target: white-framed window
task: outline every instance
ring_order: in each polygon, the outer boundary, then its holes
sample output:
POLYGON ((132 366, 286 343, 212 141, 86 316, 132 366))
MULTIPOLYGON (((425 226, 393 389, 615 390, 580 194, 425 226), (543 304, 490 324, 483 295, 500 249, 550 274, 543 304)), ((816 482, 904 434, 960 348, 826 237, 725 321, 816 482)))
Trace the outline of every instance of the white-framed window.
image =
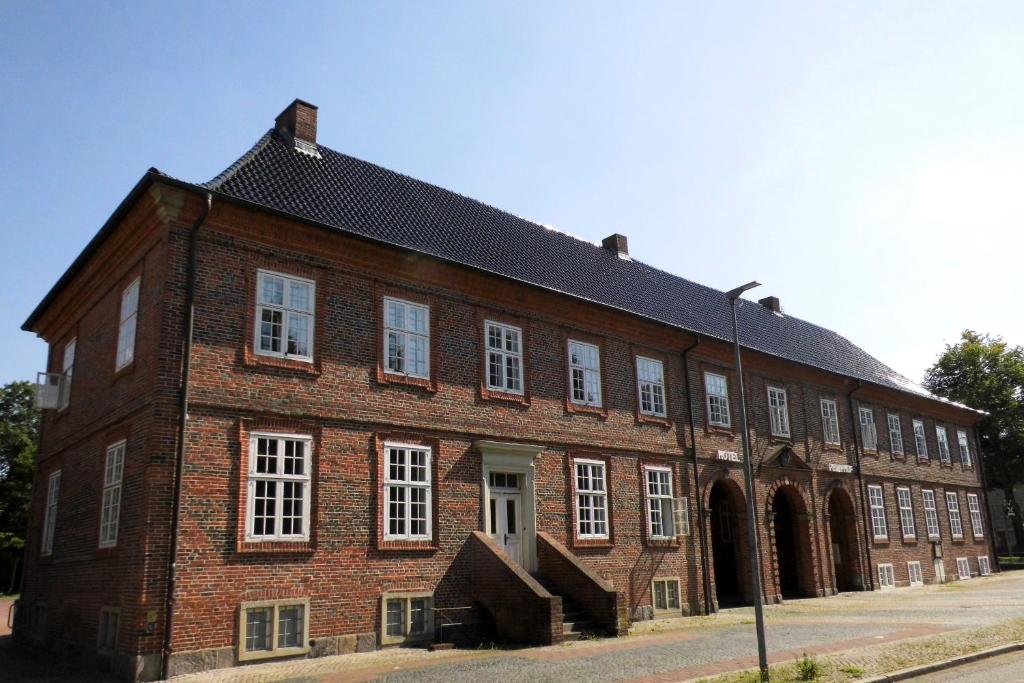
POLYGON ((971 578, 971 574, 968 557, 958 557, 956 560, 958 575, 959 580, 967 580, 971 578))
POLYGON ((916 530, 910 489, 906 487, 897 487, 896 491, 901 523, 902 534, 904 538, 916 538, 916 530))
POLYGON ((679 578, 675 577, 669 578, 655 578, 652 582, 652 604, 655 615, 671 613, 679 613, 681 609, 680 598, 680 583, 679 578))
POLYGON ((307 435, 264 433, 250 434, 247 496, 246 541, 300 541, 309 539, 311 484, 311 463, 312 437, 307 435))
POLYGON ((790 436, 790 431, 788 411, 787 394, 785 389, 777 387, 769 386, 768 390, 770 425, 772 435, 786 437, 790 436))
POLYGON ((574 463, 576 482, 577 535, 580 539, 609 537, 608 522, 607 487, 606 465, 603 461, 576 459, 574 463))
POLYGON ((647 492, 648 516, 648 527, 649 537, 653 539, 663 539, 674 538, 676 534, 675 523, 672 477, 671 469, 659 467, 645 467, 645 473, 647 492))
POLYGON ((72 338, 64 347, 63 351, 62 366, 63 379, 60 386, 58 406, 58 410, 63 410, 69 406, 72 380, 76 352, 77 338, 72 338))
POLYGON ((880 588, 885 589, 895 588, 894 574, 892 564, 886 563, 888 564, 878 564, 878 576, 880 588))
POLYGON ((964 467, 972 467, 972 458, 970 450, 969 440, 966 431, 962 430, 958 430, 957 435, 961 462, 964 467))
POLYGON ((601 407, 602 403, 602 395, 600 369, 600 352, 598 346, 591 344, 573 340, 568 341, 569 366, 569 376, 571 401, 576 404, 601 407))
POLYGON ((386 457, 383 498, 385 502, 384 540, 431 540, 432 522, 432 449, 426 446, 396 443, 386 443, 384 447, 386 457))
POLYGON ((946 491, 946 500, 950 526, 953 538, 963 538, 963 530, 961 517, 959 507, 958 494, 954 491, 946 491))
POLYGON ((909 586, 923 586, 923 575, 920 561, 908 561, 907 565, 909 581, 909 586))
POLYGON ((912 420, 915 441, 916 453, 919 460, 929 460, 929 455, 925 432, 924 422, 921 420, 912 420))
POLYGON ((660 417, 667 416, 666 408, 664 370, 662 361, 640 356, 636 356, 636 364, 639 402, 641 414, 660 417))
POLYGON ((104 607, 100 610, 98 629, 98 640, 97 647, 100 652, 109 653, 116 652, 118 640, 120 609, 115 607, 104 607))
POLYGON ((429 639, 433 636, 434 624, 433 595, 425 592, 384 593, 382 597, 382 617, 381 644, 385 645, 429 639))
POLYGON ((947 430, 946 430, 945 426, 936 425, 936 433, 940 462, 942 463, 951 464, 951 455, 948 440, 947 430))
POLYGON ((136 278, 123 291, 121 297, 116 359, 116 371, 121 369, 132 363, 134 356, 140 284, 140 278, 136 278))
POLYGON ((727 427, 731 425, 727 380, 725 376, 713 373, 706 372, 704 376, 708 410, 708 421, 710 425, 727 427))
POLYGON ((102 499, 99 539, 99 548, 116 547, 118 535, 121 498, 126 442, 122 440, 108 447, 106 453, 102 499))
POLYGON ((523 361, 522 332, 521 328, 487 320, 485 324, 486 363, 487 385, 488 389, 518 394, 523 394, 523 361))
POLYGON ((840 445, 840 433, 837 406, 836 401, 831 399, 821 399, 820 404, 823 427, 823 436, 825 444, 834 445, 840 445))
POLYGON ((889 413, 887 419, 890 441, 891 451, 894 455, 903 455, 904 451, 901 422, 899 415, 889 413))
POLYGON ((248 660, 302 654, 308 652, 309 630, 309 600, 302 598, 290 598, 288 599, 243 603, 240 611, 238 660, 248 660))
POLYGON ((430 378, 430 306, 384 296, 384 342, 385 372, 419 378, 430 378))
POLYGON ((864 450, 877 451, 877 433, 874 418, 874 413, 873 409, 866 407, 860 407, 858 412, 861 429, 862 446, 864 450))
POLYGON ((967 498, 970 516, 971 520, 972 532, 975 539, 980 539, 984 537, 984 529, 978 494, 968 493, 967 498))
POLYGON ((49 474, 48 482, 46 508, 44 517, 43 532, 41 542, 41 555, 45 556, 52 555, 58 511, 61 477, 61 469, 49 474))
POLYGON ((991 574, 990 562, 988 556, 978 556, 979 575, 985 576, 991 574))
POLYGON ((925 512, 927 532, 929 539, 938 539, 940 536, 940 532, 935 495, 933 490, 923 489, 922 493, 923 507, 925 512))
POLYGON ((868 485, 868 493, 873 535, 874 539, 887 539, 888 535, 884 503, 882 486, 878 485, 868 485))
POLYGON ((315 283, 310 280, 260 269, 258 273, 256 310, 255 353, 306 361, 312 361, 315 317, 315 283))

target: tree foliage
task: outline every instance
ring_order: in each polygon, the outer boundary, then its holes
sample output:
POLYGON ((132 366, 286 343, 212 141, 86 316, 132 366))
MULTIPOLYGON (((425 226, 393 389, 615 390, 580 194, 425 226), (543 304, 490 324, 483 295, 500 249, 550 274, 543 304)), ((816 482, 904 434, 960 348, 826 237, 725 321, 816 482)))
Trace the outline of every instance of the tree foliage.
POLYGON ((0 388, 0 592, 7 590, 10 586, 24 547, 28 524, 31 499, 31 487, 34 474, 40 417, 33 403, 33 386, 28 382, 12 382, 0 388))

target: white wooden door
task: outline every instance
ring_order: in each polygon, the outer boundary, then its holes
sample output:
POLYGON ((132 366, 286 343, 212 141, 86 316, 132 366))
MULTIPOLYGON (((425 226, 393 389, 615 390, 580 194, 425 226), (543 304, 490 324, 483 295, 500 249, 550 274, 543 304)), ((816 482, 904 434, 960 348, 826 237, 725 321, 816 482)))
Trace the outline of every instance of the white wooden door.
POLYGON ((945 583, 945 578, 944 563, 941 558, 937 558, 933 560, 933 565, 936 579, 936 583, 945 583))
POLYGON ((521 493, 492 492, 490 496, 490 535, 516 563, 522 564, 521 546, 522 542, 522 526, 521 493))

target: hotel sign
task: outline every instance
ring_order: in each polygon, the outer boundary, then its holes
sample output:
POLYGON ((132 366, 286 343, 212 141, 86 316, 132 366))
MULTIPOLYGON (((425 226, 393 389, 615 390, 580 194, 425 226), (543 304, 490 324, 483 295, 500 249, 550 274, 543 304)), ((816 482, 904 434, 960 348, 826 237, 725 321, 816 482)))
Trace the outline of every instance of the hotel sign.
POLYGON ((831 472, 842 473, 853 473, 853 466, 848 464, 833 464, 831 463, 827 465, 827 470, 831 472))
POLYGON ((721 450, 717 451, 716 459, 719 460, 738 463, 741 462, 740 456, 737 452, 721 450))

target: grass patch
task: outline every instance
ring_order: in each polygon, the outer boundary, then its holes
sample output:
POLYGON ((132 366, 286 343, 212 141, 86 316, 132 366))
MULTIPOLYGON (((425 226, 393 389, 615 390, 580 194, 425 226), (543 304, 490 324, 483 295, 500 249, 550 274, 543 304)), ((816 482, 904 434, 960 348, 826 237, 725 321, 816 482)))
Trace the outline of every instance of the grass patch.
POLYGON ((841 672, 852 678, 859 678, 864 676, 864 669, 861 667, 853 664, 849 664, 838 668, 841 672))
POLYGON ((821 667, 818 662, 814 657, 809 656, 805 653, 801 659, 796 662, 796 671, 800 681, 816 681, 821 673, 821 667))

